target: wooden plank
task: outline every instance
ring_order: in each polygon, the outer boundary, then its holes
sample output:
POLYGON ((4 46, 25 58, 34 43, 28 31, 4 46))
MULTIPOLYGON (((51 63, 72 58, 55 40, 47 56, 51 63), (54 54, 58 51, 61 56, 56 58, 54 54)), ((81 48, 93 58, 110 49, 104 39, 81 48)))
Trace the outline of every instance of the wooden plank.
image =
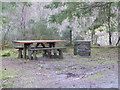
POLYGON ((66 40, 19 40, 21 41, 17 40, 14 40, 13 43, 47 43, 60 42, 66 42, 66 40))
MULTIPOLYGON (((17 46, 13 48, 17 49, 23 49, 25 47, 21 46, 17 46)), ((30 49, 39 48, 44 48, 42 47, 37 47, 33 46, 29 48, 32 48, 30 49)), ((47 46, 46 48, 48 48, 47 46)))
POLYGON ((50 50, 61 49, 65 49, 65 47, 53 47, 51 48, 38 48, 30 49, 31 51, 44 50, 50 50))
POLYGON ((17 46, 13 48, 17 49, 23 49, 23 47, 21 46, 17 46))

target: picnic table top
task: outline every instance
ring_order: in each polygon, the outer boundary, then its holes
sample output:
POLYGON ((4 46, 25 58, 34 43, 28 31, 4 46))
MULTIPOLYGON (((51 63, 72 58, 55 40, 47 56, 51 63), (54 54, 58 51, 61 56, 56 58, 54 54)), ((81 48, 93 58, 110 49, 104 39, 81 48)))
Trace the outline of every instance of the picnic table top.
POLYGON ((15 40, 12 42, 17 43, 49 43, 62 42, 66 42, 66 40, 15 40))

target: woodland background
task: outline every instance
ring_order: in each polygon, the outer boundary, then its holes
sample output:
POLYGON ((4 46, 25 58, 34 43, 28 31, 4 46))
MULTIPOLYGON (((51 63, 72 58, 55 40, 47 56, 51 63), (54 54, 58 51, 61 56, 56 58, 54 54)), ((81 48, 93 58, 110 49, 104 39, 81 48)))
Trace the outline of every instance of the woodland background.
POLYGON ((116 45, 118 41, 118 36, 119 28, 118 24, 119 16, 119 9, 118 5, 120 2, 1 2, 2 7, 1 14, 1 19, 2 19, 0 23, 2 27, 0 29, 1 42, 0 42, 3 49, 5 48, 3 47, 12 47, 13 45, 12 40, 34 40, 57 39, 61 39, 68 40, 71 42, 66 43, 66 45, 73 44, 74 40, 91 40, 93 45, 105 46, 110 45, 116 45))

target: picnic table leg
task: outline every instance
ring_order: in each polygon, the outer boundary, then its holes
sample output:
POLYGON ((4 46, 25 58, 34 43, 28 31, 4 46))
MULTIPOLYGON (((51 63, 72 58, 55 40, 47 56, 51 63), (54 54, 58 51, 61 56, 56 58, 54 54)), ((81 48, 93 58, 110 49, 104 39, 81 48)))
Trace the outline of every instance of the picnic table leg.
MULTIPOLYGON (((43 57, 46 57, 47 55, 47 51, 45 49, 43 52, 43 57)), ((46 49, 45 44, 41 43, 41 44, 44 49, 45 47, 46 49)))
POLYGON ((49 43, 49 47, 55 47, 55 42, 51 43, 49 43))
MULTIPOLYGON (((53 51, 53 57, 56 57, 57 55, 57 51, 56 50, 51 50, 50 53, 51 54, 51 51, 53 51)), ((55 47, 55 42, 51 43, 49 43, 49 47, 52 47, 50 48, 55 47)), ((51 55, 50 55, 50 56, 51 56, 51 55)))
POLYGON ((26 52, 27 44, 24 44, 23 54, 23 58, 26 59, 26 52))
POLYGON ((30 44, 25 43, 24 45, 23 54, 23 58, 26 59, 27 59, 27 49, 31 48, 30 47, 30 44))
POLYGON ((35 47, 36 49, 38 47, 40 43, 37 43, 35 47))

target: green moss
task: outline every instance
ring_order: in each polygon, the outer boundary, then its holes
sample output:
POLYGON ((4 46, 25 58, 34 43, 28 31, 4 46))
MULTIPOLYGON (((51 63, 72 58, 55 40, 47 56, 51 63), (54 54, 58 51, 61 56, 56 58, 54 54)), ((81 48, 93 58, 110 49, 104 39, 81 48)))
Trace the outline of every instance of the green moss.
POLYGON ((12 57, 16 57, 18 53, 16 49, 7 49, 0 51, 0 56, 1 58, 3 54, 9 53, 10 55, 7 56, 12 57))
POLYGON ((100 56, 105 55, 103 56, 108 55, 116 55, 118 53, 118 49, 116 48, 106 48, 102 47, 104 48, 93 48, 91 49, 92 55, 93 56, 100 56))
MULTIPOLYGON (((13 71, 11 71, 7 69, 8 70, 0 70, 0 80, 2 81, 6 80, 4 81, 18 77, 18 75, 14 73, 11 72, 13 71)), ((13 83, 11 83, 3 82, 1 85, 1 87, 5 87, 4 88, 13 86, 13 83)))
POLYGON ((118 61, 119 60, 114 59, 116 60, 106 60, 105 63, 114 63, 118 61))
POLYGON ((7 70, 2 70, 4 71, 0 71, 0 80, 4 80, 17 77, 18 75, 14 73, 11 72, 13 71, 7 70))
POLYGON ((5 88, 13 86, 13 84, 9 83, 3 83, 2 82, 1 87, 5 88))
POLYGON ((106 75, 102 75, 98 74, 96 75, 91 75, 85 78, 82 79, 86 80, 91 80, 104 77, 106 75))

